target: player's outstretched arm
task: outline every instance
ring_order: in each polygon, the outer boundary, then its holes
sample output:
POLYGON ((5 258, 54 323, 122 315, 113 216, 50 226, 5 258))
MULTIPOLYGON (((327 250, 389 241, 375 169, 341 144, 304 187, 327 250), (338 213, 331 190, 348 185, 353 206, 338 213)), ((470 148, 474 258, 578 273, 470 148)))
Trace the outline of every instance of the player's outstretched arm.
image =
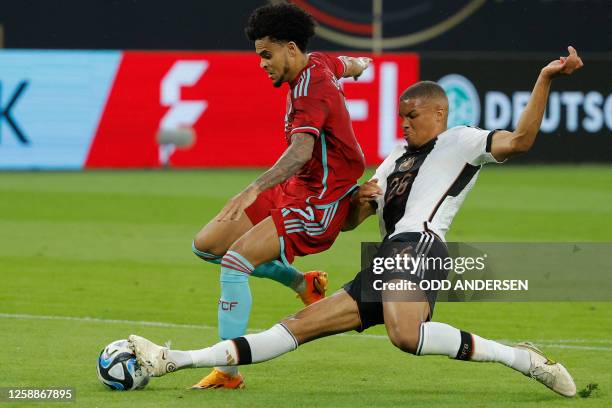
POLYGON ((496 132, 492 140, 491 151, 496 160, 501 161, 516 155, 526 152, 532 147, 541 124, 547 103, 551 83, 554 78, 561 75, 570 75, 584 65, 576 50, 571 46, 568 47, 569 55, 566 57, 561 57, 557 60, 551 62, 541 70, 540 74, 537 80, 528 103, 520 117, 516 130, 514 132, 502 131, 496 132))
POLYGON ((254 202, 258 194, 274 186, 283 182, 293 175, 306 163, 311 159, 315 141, 314 136, 306 133, 297 133, 292 136, 292 140, 291 144, 275 164, 274 166, 260 176, 244 190, 230 200, 222 210, 218 219, 220 221, 233 221, 238 220, 244 210, 254 202))
POLYGON ((366 70, 372 61, 372 59, 367 57, 352 57, 343 56, 339 57, 347 67, 343 76, 345 78, 353 77, 356 81, 362 73, 366 70))
POLYGON ((349 212, 342 228, 342 231, 347 231, 352 230, 362 223, 366 218, 374 214, 375 214, 375 203, 376 197, 382 194, 382 189, 377 185, 377 179, 372 179, 360 186, 360 188, 352 194, 349 212))

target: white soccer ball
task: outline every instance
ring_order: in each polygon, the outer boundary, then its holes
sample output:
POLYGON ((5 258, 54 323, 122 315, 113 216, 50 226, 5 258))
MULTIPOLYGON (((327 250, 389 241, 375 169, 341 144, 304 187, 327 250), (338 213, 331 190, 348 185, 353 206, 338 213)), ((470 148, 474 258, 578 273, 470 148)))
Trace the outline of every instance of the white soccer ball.
POLYGON ((112 342, 102 350, 98 358, 97 369, 97 376, 102 383, 111 389, 127 391, 144 388, 149 381, 149 377, 145 370, 140 367, 134 355, 128 345, 128 341, 124 339, 112 342))

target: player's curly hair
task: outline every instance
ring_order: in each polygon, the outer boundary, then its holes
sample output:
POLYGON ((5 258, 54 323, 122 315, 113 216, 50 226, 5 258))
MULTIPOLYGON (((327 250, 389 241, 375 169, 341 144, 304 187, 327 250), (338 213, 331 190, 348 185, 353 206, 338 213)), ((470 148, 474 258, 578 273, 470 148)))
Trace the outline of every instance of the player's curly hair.
POLYGON ((302 52, 306 51, 309 39, 314 35, 315 22, 311 15, 306 12, 295 5, 283 2, 284 3, 270 4, 255 9, 250 16, 244 33, 251 42, 268 36, 272 41, 282 42, 294 42, 302 52))

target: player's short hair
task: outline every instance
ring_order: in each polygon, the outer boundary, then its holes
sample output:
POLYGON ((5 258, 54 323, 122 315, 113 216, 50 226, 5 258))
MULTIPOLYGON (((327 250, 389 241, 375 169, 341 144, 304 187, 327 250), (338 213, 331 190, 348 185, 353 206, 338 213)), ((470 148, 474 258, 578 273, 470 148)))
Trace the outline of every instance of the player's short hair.
POLYGON ((440 85, 435 82, 431 81, 420 81, 408 87, 400 96, 400 100, 405 100, 413 98, 440 98, 447 101, 447 97, 445 91, 440 85))
POLYGON ((250 41, 254 41, 267 37, 274 41, 281 42, 294 42, 302 52, 306 51, 309 39, 314 35, 315 22, 311 15, 306 12, 295 5, 283 2, 283 3, 265 5, 254 10, 249 17, 247 25, 245 29, 245 34, 250 41))

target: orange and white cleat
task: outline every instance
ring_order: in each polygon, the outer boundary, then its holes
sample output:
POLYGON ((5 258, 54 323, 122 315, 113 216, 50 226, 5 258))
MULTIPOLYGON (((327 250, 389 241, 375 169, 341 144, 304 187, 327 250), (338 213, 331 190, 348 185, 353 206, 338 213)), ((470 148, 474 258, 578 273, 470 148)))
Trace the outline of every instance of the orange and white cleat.
POLYGON ((324 298, 325 296, 328 283, 327 273, 322 271, 312 271, 304 273, 305 284, 305 288, 304 292, 298 294, 298 296, 306 306, 314 303, 324 298))
POLYGON ((244 380, 241 374, 237 373, 235 376, 231 376, 215 368, 212 372, 202 379, 196 384, 191 387, 193 389, 218 389, 222 388, 229 389, 241 389, 245 387, 244 380))

